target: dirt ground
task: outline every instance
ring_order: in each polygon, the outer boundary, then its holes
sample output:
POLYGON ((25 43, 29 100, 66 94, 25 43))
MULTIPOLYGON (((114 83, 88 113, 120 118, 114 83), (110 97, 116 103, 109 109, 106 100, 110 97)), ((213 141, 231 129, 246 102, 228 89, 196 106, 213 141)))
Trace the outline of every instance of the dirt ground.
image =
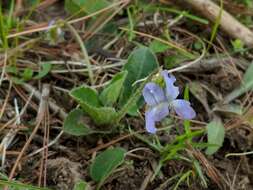
MULTIPOLYGON (((185 150, 180 151, 180 155, 187 160, 179 157, 165 162, 155 179, 151 180, 161 155, 141 138, 152 140, 152 136, 145 131, 144 106, 139 110, 141 116, 136 117, 127 115, 122 119, 117 131, 109 134, 95 134, 77 137, 61 132, 65 115, 78 105, 69 95, 69 91, 75 87, 89 83, 88 71, 72 72, 73 69, 83 69, 83 66, 71 64, 83 60, 81 48, 68 27, 60 27, 64 35, 54 41, 49 40, 47 34, 49 29, 37 30, 47 26, 50 21, 68 18, 70 14, 65 10, 63 1, 48 0, 35 7, 30 17, 26 20, 20 31, 28 31, 28 35, 21 33, 16 43, 14 38, 9 39, 10 47, 0 54, 0 61, 1 74, 6 64, 10 66, 1 79, 0 96, 0 126, 2 166, 0 173, 25 184, 30 184, 57 190, 71 190, 79 180, 87 181, 93 190, 97 185, 89 175, 90 164, 99 153, 111 147, 121 147, 128 151, 124 163, 114 170, 112 174, 105 180, 102 190, 150 190, 175 189, 180 178, 186 171, 192 171, 191 175, 178 185, 178 190, 200 190, 204 189, 249 190, 253 189, 253 154, 242 154, 252 151, 253 139, 253 109, 252 105, 253 97, 251 90, 235 98, 232 102, 243 107, 243 114, 235 114, 235 108, 227 109, 221 103, 227 95, 239 86, 248 67, 252 64, 253 54, 251 47, 243 46, 243 50, 237 52, 231 43, 234 39, 222 30, 218 30, 212 43, 208 46, 214 23, 205 24, 178 13, 172 10, 185 11, 191 15, 206 19, 189 5, 183 6, 172 1, 144 1, 148 4, 157 4, 163 8, 168 7, 173 11, 147 11, 133 1, 125 6, 106 23, 105 15, 94 17, 92 21, 86 20, 72 24, 81 37, 87 48, 94 71, 95 81, 94 87, 99 90, 117 73, 122 70, 122 65, 116 66, 120 61, 124 61, 138 44, 148 46, 154 37, 172 40, 177 45, 200 56, 203 48, 196 40, 196 36, 202 39, 207 45, 207 51, 203 59, 195 64, 181 71, 173 73, 177 79, 176 83, 182 93, 186 85, 189 87, 190 101, 198 116, 191 121, 191 131, 205 129, 207 124, 216 116, 220 118, 225 128, 225 138, 222 146, 214 155, 205 155, 205 148, 196 148, 189 145, 185 150), (50 72, 38 80, 33 78, 25 81, 17 81, 18 77, 13 70, 23 71, 28 67, 37 72, 39 68, 38 62, 54 62, 50 72), (122 30, 118 28, 129 26, 129 16, 126 11, 132 11, 134 30, 140 32, 133 34, 133 41, 127 32, 122 35, 118 35, 122 30), (44 84, 49 84, 50 90, 47 102, 42 114, 40 104, 44 99, 40 97, 44 84), (192 160, 197 161, 203 173, 203 177, 207 183, 206 188, 194 167, 192 160), (20 112, 25 108, 18 122, 16 112, 17 106, 20 112), (139 134, 142 138, 131 133, 129 128, 139 134), (48 148, 40 149, 49 143, 53 142, 48 148), (52 109, 50 103, 56 105, 57 109, 52 109), (105 24, 102 30, 95 30, 105 24), (38 129, 36 124, 41 119, 38 129), (5 142, 8 148, 4 149, 5 142), (12 170, 17 163, 15 171, 12 170), (7 61, 3 60, 8 55, 7 61), (30 97, 33 91, 34 97, 30 97), (20 160, 16 162, 21 154, 20 160)), ((253 8, 231 0, 224 0, 224 9, 253 31, 253 8)), ((156 53, 159 64, 164 70, 184 65, 188 60, 176 49, 170 47, 156 53)), ((184 134, 183 121, 172 112, 173 126, 169 133, 163 131, 157 132, 157 137, 162 145, 172 143, 176 136, 184 134)), ((17 18, 24 19, 29 12, 25 1, 21 1, 21 5, 15 3, 15 13, 17 18)), ((88 116, 83 119, 94 129, 109 129, 110 126, 97 127, 88 116)), ((207 133, 194 138, 193 142, 207 142, 207 133)), ((2 9, 8 10, 9 2, 3 0, 2 9)), ((9 34, 19 34, 13 28, 9 34)), ((162 121, 157 128, 164 127, 162 121)), ((68 20, 82 17, 78 15, 68 20)))

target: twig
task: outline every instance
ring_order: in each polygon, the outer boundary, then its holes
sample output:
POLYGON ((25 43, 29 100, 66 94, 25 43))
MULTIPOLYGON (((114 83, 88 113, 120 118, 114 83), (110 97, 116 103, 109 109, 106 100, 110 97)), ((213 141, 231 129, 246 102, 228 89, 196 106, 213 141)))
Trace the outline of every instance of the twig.
MULTIPOLYGON (((234 38, 240 39, 244 44, 250 47, 253 47, 253 32, 248 29, 250 28, 248 28, 242 24, 231 15, 223 9, 222 14, 220 20, 220 26, 222 30, 223 30, 229 35, 234 38)), ((199 11, 206 17, 210 20, 214 22, 218 18, 220 11, 220 7, 214 3, 210 0, 187 0, 188 3, 197 10, 199 11)))
POLYGON ((252 155, 253 153, 253 151, 248 151, 250 152, 235 153, 229 153, 224 156, 227 158, 233 156, 241 156, 252 155))
POLYGON ((33 152, 28 155, 27 156, 27 157, 31 157, 39 153, 45 149, 49 148, 50 147, 56 143, 57 143, 57 142, 60 138, 64 132, 62 131, 55 137, 54 141, 53 139, 50 143, 47 143, 49 144, 33 152))
POLYGON ((87 153, 88 155, 93 154, 93 153, 105 148, 106 148, 118 142, 128 138, 132 136, 134 134, 127 134, 125 135, 124 135, 118 138, 107 143, 101 145, 92 149, 88 150, 87 153))
MULTIPOLYGON (((59 116, 63 121, 67 116, 66 112, 51 100, 49 98, 48 105, 49 103, 49 108, 54 112, 59 114, 59 116)), ((26 91, 30 92, 34 91, 34 95, 36 99, 40 100, 41 96, 41 93, 39 91, 35 90, 36 89, 29 84, 25 83, 26 84, 22 84, 22 86, 26 91)))
POLYGON ((139 190, 145 190, 147 187, 153 174, 154 173, 150 170, 149 169, 148 174, 145 178, 139 190))
MULTIPOLYGON (((118 67, 125 65, 126 61, 124 61, 126 60, 122 61, 118 63, 111 64, 103 66, 104 65, 98 66, 93 66, 92 65, 91 70, 104 70, 113 68, 118 67)), ((52 70, 51 73, 71 73, 69 72, 75 73, 82 72, 86 72, 89 70, 87 69, 71 69, 67 70, 52 70)))

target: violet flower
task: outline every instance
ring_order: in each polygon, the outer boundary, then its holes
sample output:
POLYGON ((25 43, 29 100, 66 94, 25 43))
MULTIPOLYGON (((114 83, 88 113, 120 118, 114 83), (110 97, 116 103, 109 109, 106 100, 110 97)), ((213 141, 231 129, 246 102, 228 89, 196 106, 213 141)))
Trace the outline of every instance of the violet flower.
POLYGON ((176 99, 179 94, 179 88, 173 85, 176 80, 173 75, 169 75, 167 71, 165 70, 161 72, 165 83, 165 89, 163 89, 158 85, 156 83, 152 82, 147 83, 144 88, 142 93, 146 103, 147 103, 148 107, 148 109, 145 114, 145 118, 146 122, 145 126, 147 131, 154 134, 157 130, 155 127, 155 122, 161 121, 164 118, 169 115, 169 109, 171 109, 175 110, 176 114, 180 116, 181 118, 186 119, 190 119, 195 118, 196 114, 192 107, 190 106, 190 102, 182 99, 176 99))

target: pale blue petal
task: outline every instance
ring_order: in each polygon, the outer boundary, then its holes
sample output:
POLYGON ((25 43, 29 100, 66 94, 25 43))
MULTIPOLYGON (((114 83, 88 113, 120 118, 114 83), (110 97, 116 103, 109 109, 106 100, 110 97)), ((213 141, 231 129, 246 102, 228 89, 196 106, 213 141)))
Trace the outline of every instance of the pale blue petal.
POLYGON ((156 133, 157 129, 155 127, 155 123, 154 116, 152 110, 148 110, 145 114, 145 127, 147 131, 148 132, 154 134, 156 133))
POLYGON ((149 83, 147 83, 144 88, 142 92, 144 98, 146 103, 150 106, 154 106, 159 104, 160 103, 167 100, 166 99, 164 92, 161 87, 156 84, 152 82, 149 83))
POLYGON ((196 113, 192 107, 191 108, 190 102, 182 99, 176 99, 178 100, 173 100, 171 103, 171 104, 173 108, 177 114, 178 115, 182 118, 185 119, 193 119, 196 115, 196 113))
POLYGON ((169 115, 169 106, 167 102, 163 102, 165 103, 162 103, 152 108, 153 113, 154 117, 155 122, 156 121, 160 121, 165 118, 165 117, 169 115))
POLYGON ((179 94, 179 88, 175 86, 174 85, 174 81, 175 83, 176 79, 173 75, 169 75, 167 71, 165 70, 161 72, 162 75, 164 79, 166 87, 166 96, 169 102, 170 102, 175 99, 176 99, 179 94))
POLYGON ((146 130, 150 133, 155 133, 157 129, 155 127, 155 122, 160 121, 166 117, 169 113, 168 103, 162 103, 158 105, 149 109, 145 114, 145 118, 146 124, 145 123, 146 130))

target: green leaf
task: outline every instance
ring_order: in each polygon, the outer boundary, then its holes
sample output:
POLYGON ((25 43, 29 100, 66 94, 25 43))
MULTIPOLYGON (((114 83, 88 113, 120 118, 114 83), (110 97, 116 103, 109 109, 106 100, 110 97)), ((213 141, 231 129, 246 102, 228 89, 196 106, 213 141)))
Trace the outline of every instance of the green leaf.
POLYGON ((123 92, 120 101, 120 106, 124 105, 137 88, 134 86, 132 86, 136 81, 144 78, 148 76, 156 69, 158 68, 158 62, 156 57, 150 49, 146 47, 140 47, 132 52, 128 58, 127 62, 124 67, 123 69, 127 71, 128 71, 128 73, 125 82, 124 81, 123 92))
POLYGON ((90 14, 100 10, 110 5, 110 3, 108 1, 104 0, 65 0, 65 8, 69 13, 74 14, 79 13, 86 14, 90 14))
POLYGON ((171 55, 167 57, 164 57, 164 68, 167 69, 171 69, 183 62, 187 60, 187 58, 181 54, 174 54, 176 55, 171 55))
POLYGON ((116 118, 117 114, 114 108, 110 107, 103 107, 99 108, 89 107, 87 104, 81 103, 81 107, 85 110, 87 110, 87 112, 92 118, 97 125, 101 125, 114 124, 115 116, 116 118))
POLYGON ((228 103, 235 99, 236 98, 240 96, 246 92, 253 89, 253 62, 248 68, 245 74, 244 75, 242 82, 240 86, 241 87, 239 87, 233 91, 224 98, 224 103, 228 103))
POLYGON ((99 184, 98 186, 100 187, 105 180, 117 167, 123 163, 126 151, 124 149, 120 148, 115 148, 111 149, 108 149, 98 155, 95 159, 90 168, 90 175, 93 180, 100 183, 99 184))
POLYGON ((206 154, 210 155, 215 153, 222 145, 225 137, 225 129, 220 119, 219 118, 215 118, 214 120, 207 125, 207 130, 208 144, 211 145, 217 145, 215 146, 210 146, 205 150, 206 154))
POLYGON ((235 52, 239 52, 243 50, 244 50, 244 46, 243 42, 239 39, 234 39, 236 40, 231 41, 232 47, 233 45, 233 49, 235 52))
POLYGON ((30 80, 32 78, 33 74, 33 70, 29 68, 26 68, 22 74, 22 78, 25 80, 30 80))
POLYGON ((131 116, 136 116, 134 117, 140 116, 139 112, 139 108, 137 104, 134 104, 131 108, 130 106, 127 112, 127 114, 129 114, 131 116))
POLYGON ((88 190, 89 188, 89 186, 87 182, 83 181, 80 181, 76 183, 74 187, 74 190, 88 190))
POLYGON ((84 112, 80 109, 75 109, 71 111, 66 118, 63 125, 63 131, 71 135, 80 136, 92 134, 94 132, 91 129, 84 124, 83 115, 84 117, 84 112))
POLYGON ((157 69, 151 73, 146 79, 146 80, 139 85, 135 91, 131 96, 125 103, 118 112, 116 117, 115 119, 115 123, 118 123, 126 114, 130 112, 131 114, 131 115, 135 114, 134 112, 138 113, 138 102, 140 102, 142 101, 139 101, 142 93, 142 90, 147 82, 151 81, 151 80, 153 76, 157 71, 159 69, 157 69))
POLYGON ((164 52, 172 47, 170 47, 170 46, 159 41, 155 40, 154 40, 149 44, 149 48, 155 53, 160 53, 164 52))
POLYGON ((87 102, 90 106, 97 107, 101 107, 101 105, 98 98, 98 94, 96 90, 87 86, 81 86, 76 88, 75 88, 71 90, 70 95, 75 99, 81 102, 87 102))
POLYGON ((101 93, 99 98, 103 104, 103 105, 108 106, 112 106, 117 101, 123 86, 123 84, 125 80, 127 75, 127 71, 123 71, 115 75, 112 80, 111 80, 109 84, 101 93))
POLYGON ((195 168, 196 172, 200 178, 202 182, 202 183, 206 189, 208 186, 205 176, 203 173, 200 163, 196 160, 193 160, 193 164, 195 168))
POLYGON ((52 67, 51 63, 44 63, 41 65, 41 69, 38 73, 34 78, 35 79, 40 79, 46 76, 50 71, 52 67))
POLYGON ((81 106, 84 111, 92 118, 97 125, 112 124, 114 121, 116 114, 116 112, 114 108, 110 107, 102 107, 99 101, 98 95, 96 91, 93 89, 87 86, 83 86, 76 88, 71 91, 70 94, 81 106))

